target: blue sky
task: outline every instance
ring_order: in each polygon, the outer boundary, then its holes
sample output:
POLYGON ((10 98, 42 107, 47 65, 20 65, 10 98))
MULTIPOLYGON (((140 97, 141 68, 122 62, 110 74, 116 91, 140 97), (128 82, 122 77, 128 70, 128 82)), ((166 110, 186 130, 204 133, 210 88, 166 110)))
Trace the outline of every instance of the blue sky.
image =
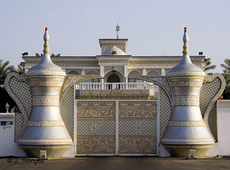
POLYGON ((156 55, 160 56, 167 55, 182 55, 182 46, 183 26, 188 27, 188 34, 190 39, 189 44, 190 55, 197 55, 199 51, 204 52, 204 56, 212 58, 212 63, 217 65, 215 72, 223 72, 219 64, 223 63, 225 58, 230 58, 230 0, 224 0, 144 0, 38 0, 0 0, 0 20, 1 24, 0 31, 0 58, 4 60, 9 60, 11 64, 16 65, 23 61, 21 57, 21 52, 28 51, 29 55, 33 55, 37 52, 41 54, 43 46, 43 33, 46 26, 49 28, 51 53, 61 53, 61 55, 82 55, 84 56, 101 54, 98 39, 103 38, 116 38, 115 26, 118 22, 120 26, 120 38, 129 38, 127 54, 136 55, 156 55))

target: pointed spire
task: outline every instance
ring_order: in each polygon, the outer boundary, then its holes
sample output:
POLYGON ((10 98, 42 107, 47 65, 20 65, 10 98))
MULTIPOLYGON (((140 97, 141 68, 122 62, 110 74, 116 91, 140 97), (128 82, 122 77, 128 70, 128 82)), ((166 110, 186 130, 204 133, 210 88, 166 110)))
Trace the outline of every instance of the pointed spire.
POLYGON ((184 31, 183 42, 184 42, 183 49, 183 53, 182 51, 183 55, 188 55, 189 54, 188 47, 188 41, 189 39, 187 33, 187 29, 188 28, 184 27, 184 31))
POLYGON ((48 42, 49 38, 48 29, 46 26, 44 35, 43 40, 44 38, 44 51, 43 49, 44 54, 49 54, 50 50, 49 52, 49 43, 48 42))

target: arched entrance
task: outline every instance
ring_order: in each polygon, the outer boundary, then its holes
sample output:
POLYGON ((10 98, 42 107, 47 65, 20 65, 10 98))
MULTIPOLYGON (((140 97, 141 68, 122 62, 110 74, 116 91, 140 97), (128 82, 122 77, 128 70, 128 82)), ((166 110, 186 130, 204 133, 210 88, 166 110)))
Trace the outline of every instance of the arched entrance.
POLYGON ((114 73, 112 74, 108 77, 107 82, 110 83, 121 82, 119 76, 116 74, 114 73))

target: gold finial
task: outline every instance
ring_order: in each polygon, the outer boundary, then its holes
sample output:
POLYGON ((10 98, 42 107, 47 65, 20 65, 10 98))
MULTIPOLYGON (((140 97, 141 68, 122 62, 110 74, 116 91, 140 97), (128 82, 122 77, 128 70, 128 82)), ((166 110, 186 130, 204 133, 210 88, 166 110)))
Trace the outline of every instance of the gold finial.
POLYGON ((184 27, 184 31, 183 42, 184 42, 183 49, 183 53, 182 51, 183 55, 188 55, 189 54, 188 47, 188 41, 189 39, 187 33, 187 29, 188 28, 184 27))
POLYGON ((44 51, 43 49, 44 54, 49 54, 50 50, 49 49, 48 39, 49 40, 48 28, 46 26, 45 31, 45 33, 43 38, 44 40, 44 51))

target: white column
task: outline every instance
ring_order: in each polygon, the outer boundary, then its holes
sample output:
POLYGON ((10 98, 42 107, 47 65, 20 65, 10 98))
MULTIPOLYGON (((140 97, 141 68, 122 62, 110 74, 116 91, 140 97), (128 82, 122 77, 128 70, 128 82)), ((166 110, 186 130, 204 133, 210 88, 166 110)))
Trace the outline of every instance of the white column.
POLYGON ((161 71, 161 75, 164 76, 165 76, 165 68, 162 68, 161 71))
POLYGON ((124 65, 124 72, 125 82, 128 83, 128 72, 127 65, 124 65))
POLYGON ((142 71, 142 75, 144 76, 148 75, 147 74, 146 68, 143 68, 142 71))
MULTIPOLYGON (((103 77, 104 77, 104 66, 100 66, 100 76, 103 77)), ((104 79, 99 80, 102 82, 100 83, 104 83, 104 79)))
POLYGON ((82 69, 81 71, 81 75, 85 75, 85 69, 82 69))

